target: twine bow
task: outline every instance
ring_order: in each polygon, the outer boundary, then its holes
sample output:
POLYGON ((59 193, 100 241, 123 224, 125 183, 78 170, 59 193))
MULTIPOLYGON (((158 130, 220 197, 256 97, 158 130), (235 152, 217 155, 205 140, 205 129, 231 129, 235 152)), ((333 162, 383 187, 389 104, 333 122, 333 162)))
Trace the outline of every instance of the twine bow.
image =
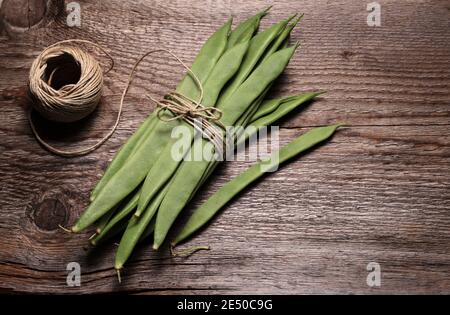
POLYGON ((227 147, 224 135, 225 127, 220 120, 223 114, 222 111, 214 107, 207 107, 202 104, 204 93, 202 83, 192 70, 177 56, 169 50, 165 49, 157 49, 148 52, 141 57, 136 63, 131 73, 129 82, 131 82, 133 73, 140 62, 149 55, 158 52, 165 52, 169 54, 175 59, 184 67, 195 82, 200 92, 198 100, 194 100, 182 94, 175 91, 167 94, 163 99, 157 100, 150 95, 149 99, 155 103, 157 107, 157 115, 160 120, 168 122, 181 119, 190 125, 213 144, 220 157, 225 154, 224 146, 227 147), (163 115, 166 110, 170 111, 173 115, 163 115))

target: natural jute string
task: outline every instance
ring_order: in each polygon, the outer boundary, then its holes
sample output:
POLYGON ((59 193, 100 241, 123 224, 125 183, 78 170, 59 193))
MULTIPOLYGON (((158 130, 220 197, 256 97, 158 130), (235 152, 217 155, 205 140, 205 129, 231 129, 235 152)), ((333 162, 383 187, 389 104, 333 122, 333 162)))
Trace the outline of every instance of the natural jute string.
MULTIPOLYGON (((111 66, 105 73, 109 72, 114 67, 114 61, 110 54, 98 44, 85 40, 72 39, 58 42, 46 48, 34 61, 30 71, 30 94, 34 100, 33 107, 45 117, 51 120, 63 122, 70 122, 78 120, 90 114, 96 107, 100 99, 103 85, 103 76, 100 65, 93 57, 79 47, 63 45, 76 42, 94 45, 107 55, 111 61, 111 66), (45 78, 48 60, 64 54, 71 55, 80 66, 81 74, 77 83, 64 85, 60 89, 56 89, 51 86, 53 75, 59 68, 54 69, 46 81, 45 78)), ((200 93, 198 101, 193 100, 177 92, 172 92, 166 95, 162 100, 158 101, 150 96, 148 97, 158 106, 157 115, 159 119, 168 122, 178 119, 182 119, 191 125, 205 137, 213 143, 219 154, 223 154, 224 137, 222 132, 225 128, 220 121, 222 113, 219 109, 212 107, 205 107, 201 104, 204 93, 201 82, 191 69, 178 57, 167 49, 155 49, 146 53, 136 61, 128 77, 127 84, 122 94, 116 120, 110 132, 95 144, 83 149, 72 151, 66 151, 53 147, 41 138, 36 129, 32 119, 30 110, 28 116, 31 128, 37 140, 47 149, 56 154, 69 157, 83 155, 93 151, 105 142, 116 130, 120 120, 124 99, 132 82, 136 70, 139 65, 147 56, 159 52, 166 52, 174 58, 184 67, 195 82, 199 89, 200 93), (162 115, 166 109, 173 113, 172 117, 162 115)))

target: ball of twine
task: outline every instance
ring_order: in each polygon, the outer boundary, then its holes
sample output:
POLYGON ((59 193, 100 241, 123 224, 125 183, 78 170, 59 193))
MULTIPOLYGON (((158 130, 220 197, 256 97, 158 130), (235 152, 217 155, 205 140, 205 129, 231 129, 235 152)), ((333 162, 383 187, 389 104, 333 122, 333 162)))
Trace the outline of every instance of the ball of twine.
MULTIPOLYGON (((111 61, 111 66, 105 73, 109 72, 113 68, 114 62, 110 54, 97 44, 86 40, 72 39, 58 42, 44 49, 34 61, 31 67, 29 77, 29 93, 32 99, 31 106, 47 119, 56 122, 68 123, 77 121, 87 116, 95 110, 101 98, 103 86, 103 71, 98 61, 90 54, 78 46, 70 45, 74 43, 90 44, 100 49, 111 61)), ((94 145, 80 150, 66 151, 53 147, 40 137, 31 118, 31 110, 29 116, 31 128, 37 139, 46 149, 56 154, 64 156, 76 156, 86 154, 96 149, 108 139, 114 132, 119 122, 122 107, 121 103, 116 121, 109 133, 94 145)))
POLYGON ((102 70, 98 62, 88 53, 77 47, 65 46, 67 47, 55 46, 46 49, 35 59, 30 70, 29 81, 30 92, 35 101, 31 104, 41 115, 50 120, 58 122, 73 122, 82 119, 94 111, 97 106, 101 96, 103 85, 103 77, 102 70), (66 69, 70 67, 73 73, 78 65, 80 75, 77 82, 64 85, 59 88, 55 88, 55 77, 58 72, 62 72, 66 69), (49 63, 52 61, 59 63, 53 69, 49 69, 49 63), (76 65, 70 64, 76 61, 76 65))

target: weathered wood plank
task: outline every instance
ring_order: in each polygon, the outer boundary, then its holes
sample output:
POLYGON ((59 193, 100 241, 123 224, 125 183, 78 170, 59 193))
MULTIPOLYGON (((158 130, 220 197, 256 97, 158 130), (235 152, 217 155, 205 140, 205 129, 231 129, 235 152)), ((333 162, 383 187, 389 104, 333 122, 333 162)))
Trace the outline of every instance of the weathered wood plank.
MULTIPOLYGON (((30 63, 43 47, 58 40, 69 38, 87 38, 111 48, 117 65, 106 81, 105 95, 97 112, 84 121, 69 127, 55 125, 41 130, 52 143, 72 147, 94 141, 107 131, 113 119, 126 77, 138 55, 152 48, 162 46, 170 49, 187 61, 192 61, 203 41, 232 13, 238 21, 271 3, 265 1, 248 1, 231 5, 231 1, 197 1, 112 1, 107 5, 93 1, 80 1, 82 12, 82 28, 70 28, 65 25, 65 14, 59 14, 54 22, 9 38, 5 34, 0 40, 0 289, 6 292, 106 292, 115 291, 163 294, 189 293, 448 293, 450 289, 450 220, 448 215, 450 179, 448 168, 450 161, 450 6, 448 1, 382 1, 382 27, 366 27, 365 3, 349 1, 279 1, 262 23, 262 28, 296 11, 305 12, 306 16, 292 38, 303 45, 270 96, 286 95, 309 90, 329 91, 317 101, 281 122, 282 144, 312 127, 342 120, 353 126, 342 130, 325 146, 284 166, 279 172, 268 176, 231 203, 209 228, 191 241, 196 244, 209 244, 213 250, 199 253, 187 259, 170 257, 166 247, 161 253, 153 253, 148 246, 141 246, 124 272, 122 285, 117 285, 112 267, 115 246, 110 243, 95 253, 85 245, 88 234, 72 235, 64 233, 57 225, 71 225, 87 205, 88 194, 108 160, 151 110, 152 106, 145 99, 144 93, 159 95, 173 87, 180 77, 180 66, 163 56, 145 62, 128 99, 119 129, 110 141, 88 156, 70 159, 61 158, 45 152, 33 138, 26 119, 26 82, 30 63), (82 268, 82 287, 69 289, 66 284, 66 263, 78 261, 82 268), (382 270, 382 288, 372 289, 366 285, 366 265, 372 261, 380 263, 382 270)), ((230 162, 218 169, 214 178, 191 204, 177 226, 181 225, 188 212, 229 179, 249 166, 247 162, 230 162)), ((38 125, 43 126, 45 122, 36 117, 38 125)))

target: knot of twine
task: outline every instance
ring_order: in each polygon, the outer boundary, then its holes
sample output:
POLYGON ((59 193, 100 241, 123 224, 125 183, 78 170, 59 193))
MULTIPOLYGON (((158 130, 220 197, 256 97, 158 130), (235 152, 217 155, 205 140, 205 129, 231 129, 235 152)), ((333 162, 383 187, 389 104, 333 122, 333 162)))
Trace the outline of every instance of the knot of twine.
POLYGON ((203 86, 201 82, 194 72, 177 56, 169 50, 165 49, 157 49, 148 52, 141 57, 135 64, 130 75, 129 82, 133 80, 134 71, 143 59, 152 54, 158 52, 165 52, 169 54, 183 66, 195 82, 200 92, 198 100, 194 100, 182 94, 175 91, 167 94, 161 100, 157 100, 150 95, 149 99, 155 103, 157 107, 157 115, 160 120, 168 122, 181 119, 190 125, 213 144, 219 156, 226 154, 223 146, 227 147, 225 140, 224 133, 225 127, 220 120, 223 114, 221 110, 214 107, 207 107, 202 104, 204 93, 203 86), (170 111, 173 115, 163 115, 166 110, 170 111))
MULTIPOLYGON (((29 77, 29 91, 32 101, 32 107, 48 120, 66 123, 78 121, 91 113, 96 109, 101 97, 103 86, 103 74, 101 66, 94 57, 79 47, 69 44, 76 43, 90 44, 100 49, 111 61, 111 66, 105 73, 109 72, 114 67, 114 61, 110 54, 99 45, 88 40, 71 39, 58 42, 44 49, 34 61, 31 67, 29 77), (63 72, 70 66, 78 68, 80 78, 75 78, 75 82, 56 87, 55 76, 65 77, 69 74, 63 72), (53 68, 48 67, 53 63, 53 68)), ((53 147, 41 138, 35 127, 29 110, 28 116, 31 128, 37 140, 47 149, 56 154, 64 156, 76 156, 86 154, 93 151, 106 141, 115 131, 119 123, 122 107, 121 103, 117 116, 116 121, 109 133, 94 145, 80 150, 66 151, 53 147)))

